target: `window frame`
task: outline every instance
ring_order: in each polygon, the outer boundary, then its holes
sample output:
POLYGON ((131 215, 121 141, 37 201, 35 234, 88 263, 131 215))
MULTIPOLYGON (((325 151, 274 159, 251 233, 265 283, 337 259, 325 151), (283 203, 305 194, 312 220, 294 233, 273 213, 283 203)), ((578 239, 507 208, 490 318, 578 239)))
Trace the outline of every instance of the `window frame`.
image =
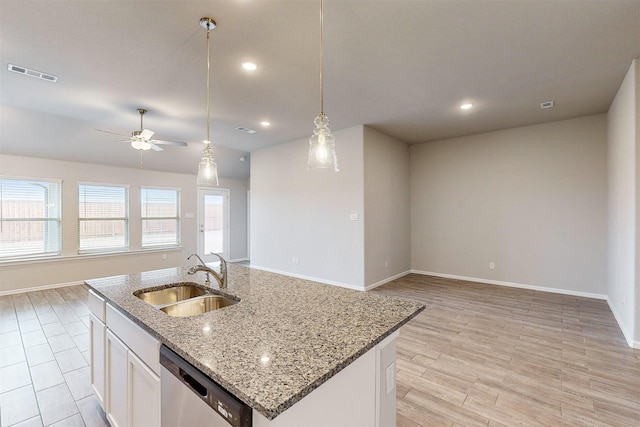
POLYGON ((173 248, 180 247, 181 243, 181 228, 182 224, 181 217, 181 188, 155 186, 151 186, 139 185, 140 209, 140 246, 142 250, 151 250, 165 248, 173 248), (176 194, 176 217, 154 217, 144 216, 143 207, 143 190, 157 190, 174 191, 176 194), (147 220, 176 220, 176 239, 175 243, 157 244, 154 245, 144 244, 144 236, 145 232, 144 221, 147 220))
POLYGON ((130 252, 130 185, 126 184, 86 182, 80 181, 76 185, 77 193, 77 210, 78 214, 77 233, 77 252, 79 255, 88 254, 104 254, 126 252, 130 252), (125 190, 124 209, 125 217, 119 217, 91 218, 81 216, 81 213, 83 205, 80 200, 81 196, 81 186, 94 187, 121 188, 125 190), (124 221, 125 242, 124 246, 116 246, 92 248, 84 248, 80 247, 82 242, 81 229, 83 221, 124 221))
MULTIPOLYGON (((47 247, 47 242, 52 242, 57 243, 55 250, 38 252, 6 255, 6 257, 0 253, 0 262, 6 262, 26 260, 43 259, 60 257, 62 253, 63 237, 63 208, 62 203, 63 183, 63 179, 47 178, 19 177, 13 176, 0 175, 0 184, 3 181, 17 181, 29 184, 36 184, 44 183, 57 185, 57 198, 54 202, 57 207, 57 216, 47 217, 38 217, 4 218, 1 207, 2 197, 2 185, 0 185, 0 229, 8 222, 41 222, 45 224, 52 221, 57 225, 57 236, 56 241, 48 240, 49 233, 43 232, 43 247, 47 247)), ((48 205, 52 203, 44 200, 42 202, 48 205)), ((45 198, 49 194, 45 191, 45 198)))

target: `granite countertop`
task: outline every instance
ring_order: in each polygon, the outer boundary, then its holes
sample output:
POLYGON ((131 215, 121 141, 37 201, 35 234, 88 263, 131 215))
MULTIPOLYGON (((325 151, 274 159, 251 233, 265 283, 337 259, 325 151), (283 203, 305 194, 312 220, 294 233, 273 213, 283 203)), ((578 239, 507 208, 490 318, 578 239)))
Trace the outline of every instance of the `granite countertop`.
POLYGON ((192 317, 171 317, 134 296, 135 291, 180 282, 194 282, 205 286, 205 272, 187 275, 187 268, 172 268, 89 280, 85 283, 131 319, 208 376, 269 419, 275 418, 423 310, 425 306, 417 302, 333 286, 236 265, 228 264, 228 288, 222 291, 212 277, 211 286, 214 292, 241 300, 237 304, 192 317))

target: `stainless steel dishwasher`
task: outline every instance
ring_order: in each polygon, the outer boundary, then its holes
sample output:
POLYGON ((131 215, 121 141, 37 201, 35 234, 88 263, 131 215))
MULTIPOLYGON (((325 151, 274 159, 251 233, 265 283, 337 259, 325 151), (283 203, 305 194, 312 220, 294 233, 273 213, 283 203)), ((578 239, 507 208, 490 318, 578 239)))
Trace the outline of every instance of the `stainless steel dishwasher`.
POLYGON ((226 427, 230 425, 234 427, 252 427, 252 408, 242 402, 217 384, 177 354, 163 344, 160 349, 161 377, 161 427, 226 427))

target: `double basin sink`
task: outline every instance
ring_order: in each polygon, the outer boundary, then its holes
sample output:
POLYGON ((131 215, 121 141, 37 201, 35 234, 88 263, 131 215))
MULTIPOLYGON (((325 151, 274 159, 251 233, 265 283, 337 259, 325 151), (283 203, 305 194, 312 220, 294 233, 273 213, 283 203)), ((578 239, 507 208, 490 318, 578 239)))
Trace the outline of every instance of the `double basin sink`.
POLYGON ((194 283, 176 283, 160 289, 144 289, 134 292, 135 296, 172 317, 186 317, 198 315, 232 305, 239 302, 215 293, 211 290, 194 283))

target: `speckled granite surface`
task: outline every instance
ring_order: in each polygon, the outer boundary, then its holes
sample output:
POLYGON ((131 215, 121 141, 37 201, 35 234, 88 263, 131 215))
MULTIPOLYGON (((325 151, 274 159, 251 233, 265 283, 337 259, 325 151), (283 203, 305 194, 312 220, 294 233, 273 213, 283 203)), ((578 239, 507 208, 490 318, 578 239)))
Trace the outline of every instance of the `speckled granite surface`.
POLYGON ((205 274, 186 275, 186 268, 174 268, 89 280, 86 284, 115 305, 122 312, 192 364, 239 398, 269 419, 274 418, 301 399, 424 309, 423 304, 365 292, 360 292, 230 264, 227 290, 219 290, 213 279, 211 285, 213 291, 242 300, 237 304, 197 316, 182 318, 171 317, 134 296, 134 291, 180 282, 194 282, 204 286, 205 274))

